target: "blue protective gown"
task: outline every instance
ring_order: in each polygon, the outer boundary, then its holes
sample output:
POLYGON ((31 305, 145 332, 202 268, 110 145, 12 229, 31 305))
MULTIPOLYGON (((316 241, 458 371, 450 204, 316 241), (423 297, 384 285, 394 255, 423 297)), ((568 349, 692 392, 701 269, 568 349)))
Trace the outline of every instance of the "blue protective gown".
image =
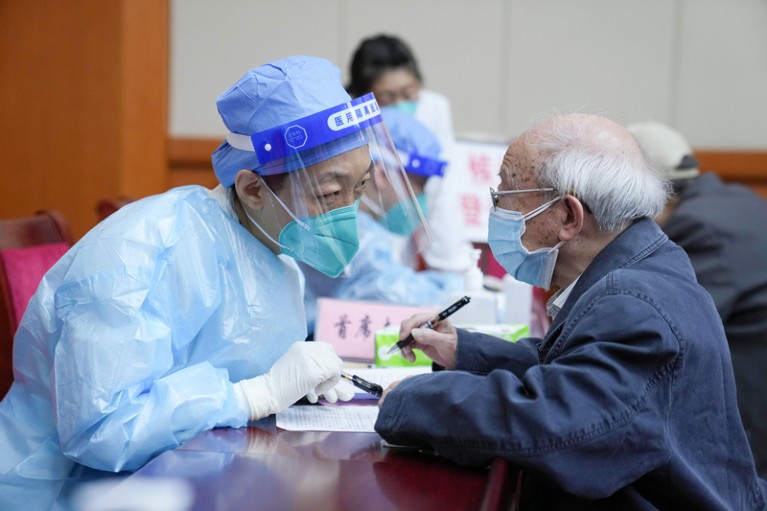
POLYGON ((304 299, 309 331, 313 333, 316 320, 317 299, 323 297, 348 300, 366 300, 393 303, 400 305, 439 305, 443 303, 450 292, 464 290, 464 279, 462 274, 456 272, 426 271, 416 271, 403 263, 398 255, 404 243, 398 244, 395 236, 367 213, 360 211, 358 214, 359 250, 344 271, 343 276, 333 279, 302 263, 298 264, 305 277, 305 295, 304 299))
POLYGON ((292 259, 276 256, 239 224, 225 190, 188 186, 129 204, 94 228, 47 273, 31 301, 14 340, 14 384, 0 405, 0 509, 7 509, 13 499, 31 495, 25 484, 40 480, 62 481, 82 465, 105 471, 135 470, 162 451, 175 447, 205 430, 220 426, 237 427, 246 425, 249 412, 238 402, 231 383, 264 373, 294 342, 304 340, 306 332, 299 273, 292 259))

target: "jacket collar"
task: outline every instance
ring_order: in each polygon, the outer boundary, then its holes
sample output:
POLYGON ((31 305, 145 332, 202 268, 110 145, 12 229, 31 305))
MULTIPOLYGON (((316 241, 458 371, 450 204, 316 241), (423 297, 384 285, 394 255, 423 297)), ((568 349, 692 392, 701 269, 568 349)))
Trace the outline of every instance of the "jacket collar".
POLYGON ((549 340, 556 337, 570 311, 579 298, 598 281, 610 272, 620 268, 628 267, 645 258, 652 253, 668 239, 655 222, 647 217, 635 221, 622 232, 599 253, 579 278, 569 297, 553 321, 544 338, 543 346, 547 345, 549 340))

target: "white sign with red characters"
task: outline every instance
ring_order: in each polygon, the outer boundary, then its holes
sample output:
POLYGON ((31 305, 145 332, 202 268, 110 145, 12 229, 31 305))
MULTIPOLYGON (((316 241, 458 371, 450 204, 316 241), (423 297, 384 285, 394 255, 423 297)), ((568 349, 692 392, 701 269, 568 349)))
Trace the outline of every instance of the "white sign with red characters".
POLYGON ((499 171, 508 144, 504 143, 482 142, 463 140, 457 140, 449 155, 449 166, 446 176, 445 186, 454 193, 458 200, 459 220, 463 225, 462 231, 470 242, 487 242, 488 217, 491 204, 489 188, 497 189, 500 182, 499 171))

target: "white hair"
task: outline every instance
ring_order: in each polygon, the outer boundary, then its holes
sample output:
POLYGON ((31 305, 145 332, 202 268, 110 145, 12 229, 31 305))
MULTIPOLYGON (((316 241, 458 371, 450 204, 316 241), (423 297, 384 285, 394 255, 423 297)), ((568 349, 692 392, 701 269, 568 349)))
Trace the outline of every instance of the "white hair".
POLYGON ((535 155, 535 170, 541 187, 550 187, 561 193, 569 193, 576 197, 590 209, 600 229, 607 232, 620 231, 637 218, 653 218, 661 212, 668 198, 670 186, 664 174, 650 164, 639 148, 633 136, 616 123, 605 118, 586 114, 570 114, 551 118, 533 127, 523 135, 525 143, 535 155))

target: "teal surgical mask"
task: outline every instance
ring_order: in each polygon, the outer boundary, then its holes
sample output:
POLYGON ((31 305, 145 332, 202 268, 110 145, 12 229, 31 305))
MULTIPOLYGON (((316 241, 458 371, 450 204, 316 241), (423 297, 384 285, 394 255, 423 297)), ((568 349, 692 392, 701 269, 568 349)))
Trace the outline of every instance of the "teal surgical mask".
POLYGON ((418 107, 418 101, 402 101, 389 106, 390 107, 407 113, 411 115, 414 115, 418 107))
MULTIPOLYGON (((408 238, 421 223, 419 218, 411 218, 404 206, 400 202, 389 208, 381 219, 381 223, 389 230, 394 233, 408 238)), ((421 210, 426 217, 427 207, 425 194, 421 193, 415 197, 421 210)))
POLYGON ((353 205, 332 210, 317 216, 300 219, 301 223, 294 220, 287 224, 281 231, 278 239, 282 253, 304 263, 333 278, 338 277, 357 252, 359 247, 359 243, 357 223, 358 200, 353 205))
POLYGON ((244 210, 248 218, 261 233, 279 247, 282 253, 304 263, 333 278, 338 277, 357 252, 359 247, 357 220, 358 200, 349 206, 335 209, 314 217, 297 218, 276 194, 272 192, 272 195, 293 220, 283 227, 276 241, 244 210))

